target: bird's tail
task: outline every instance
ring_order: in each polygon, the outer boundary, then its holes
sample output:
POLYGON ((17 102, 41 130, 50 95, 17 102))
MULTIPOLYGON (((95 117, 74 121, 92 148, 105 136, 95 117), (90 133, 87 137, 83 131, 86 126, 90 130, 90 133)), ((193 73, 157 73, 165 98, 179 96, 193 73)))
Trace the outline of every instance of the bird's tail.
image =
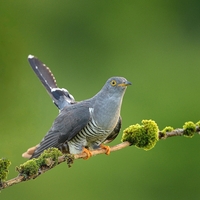
POLYGON ((35 56, 31 55, 29 55, 28 58, 28 60, 33 70, 37 76, 40 80, 43 85, 52 99, 54 103, 59 109, 60 110, 64 108, 66 106, 75 103, 75 100, 73 96, 67 90, 63 88, 59 88, 57 85, 56 80, 53 74, 49 68, 37 58, 35 56))

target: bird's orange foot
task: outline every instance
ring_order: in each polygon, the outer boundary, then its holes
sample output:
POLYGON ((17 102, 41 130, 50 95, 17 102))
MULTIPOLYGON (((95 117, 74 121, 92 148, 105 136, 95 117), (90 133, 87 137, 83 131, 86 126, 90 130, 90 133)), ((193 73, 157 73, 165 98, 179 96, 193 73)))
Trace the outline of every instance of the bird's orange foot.
POLYGON ((86 160, 89 159, 92 155, 91 151, 87 150, 89 149, 84 148, 83 150, 84 151, 82 152, 87 154, 87 156, 82 159, 86 160))
POLYGON ((100 146, 101 148, 106 150, 106 153, 104 154, 109 155, 111 151, 109 146, 106 146, 102 144, 100 146))

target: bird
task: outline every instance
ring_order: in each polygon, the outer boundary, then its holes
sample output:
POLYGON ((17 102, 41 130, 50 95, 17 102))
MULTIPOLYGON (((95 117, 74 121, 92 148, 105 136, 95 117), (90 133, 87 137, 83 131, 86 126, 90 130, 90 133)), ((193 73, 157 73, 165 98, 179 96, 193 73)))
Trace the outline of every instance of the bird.
POLYGON ((62 153, 78 154, 84 152, 87 154, 86 160, 92 156, 91 150, 101 148, 106 149, 106 155, 110 154, 110 146, 103 145, 114 140, 120 132, 122 119, 120 115, 121 107, 123 99, 127 86, 132 85, 129 81, 123 77, 112 77, 108 79, 102 88, 97 94, 90 98, 82 101, 77 102, 71 94, 65 88, 58 88, 55 77, 47 66, 40 61, 36 56, 29 55, 28 60, 32 68, 44 86, 51 97, 54 103, 59 108, 59 113, 51 127, 39 144, 33 147, 29 148, 26 152, 22 154, 23 157, 31 159, 39 157, 43 151, 51 147, 58 148, 62 153))

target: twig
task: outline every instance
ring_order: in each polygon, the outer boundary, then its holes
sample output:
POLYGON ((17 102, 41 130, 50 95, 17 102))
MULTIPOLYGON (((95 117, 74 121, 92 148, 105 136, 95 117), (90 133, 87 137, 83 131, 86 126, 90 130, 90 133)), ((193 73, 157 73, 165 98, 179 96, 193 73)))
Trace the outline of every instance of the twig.
MULTIPOLYGON (((182 129, 179 128, 175 129, 169 132, 166 132, 164 135, 163 132, 159 131, 159 139, 165 139, 169 137, 178 136, 183 136, 184 134, 185 129, 182 129)), ((200 127, 198 126, 196 126, 196 130, 195 131, 196 133, 200 133, 200 127)))
POLYGON ((184 129, 175 129, 175 130, 168 132, 165 134, 163 134, 160 130, 159 133, 159 139, 165 139, 169 137, 178 136, 183 136, 184 129))
MULTIPOLYGON (((20 175, 16 177, 5 182, 0 183, 0 189, 4 189, 11 186, 19 183, 22 182, 37 178, 37 177, 53 168, 54 167, 52 163, 49 163, 48 166, 44 167, 41 167, 43 168, 39 170, 38 174, 36 174, 30 177, 26 177, 25 175, 20 175)), ((58 159, 58 164, 62 163, 66 161, 69 166, 72 164, 73 160, 72 159, 72 155, 74 160, 83 158, 87 157, 87 154, 85 153, 80 153, 82 154, 70 155, 72 154, 64 155, 60 156, 58 159)), ((112 147, 110 147, 110 151, 113 152, 124 148, 130 146, 130 143, 128 142, 124 142, 112 147)), ((104 149, 99 149, 91 151, 92 155, 93 156, 102 154, 106 153, 106 150, 104 149)))
MULTIPOLYGON (((5 182, 0 182, 0 190, 22 182, 37 178, 37 177, 55 167, 54 163, 55 162, 50 159, 48 161, 48 165, 44 167, 41 168, 38 173, 28 177, 26 175, 20 174, 16 177, 5 182)), ((70 165, 74 162, 72 161, 75 160, 88 157, 86 153, 80 153, 82 154, 70 155, 72 154, 64 155, 58 157, 58 161, 57 165, 64 162, 67 162, 68 166, 72 166, 70 165)), ((179 136, 183 136, 184 134, 184 129, 175 129, 175 130, 168 132, 164 133, 160 131, 158 132, 158 136, 159 140, 169 138, 167 137, 179 136)), ((131 145, 131 143, 127 141, 124 142, 119 144, 112 147, 110 147, 110 151, 112 152, 120 150, 127 147, 131 145)), ((102 154, 106 153, 106 150, 104 149, 99 149, 91 151, 92 155, 93 156, 102 154)), ((200 128, 198 125, 196 128, 196 132, 199 133, 200 133, 200 128)))

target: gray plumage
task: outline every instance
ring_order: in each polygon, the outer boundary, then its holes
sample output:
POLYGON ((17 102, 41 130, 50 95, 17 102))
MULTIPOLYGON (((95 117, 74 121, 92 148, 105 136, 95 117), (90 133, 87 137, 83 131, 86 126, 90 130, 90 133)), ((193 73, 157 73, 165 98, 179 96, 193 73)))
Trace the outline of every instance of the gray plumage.
POLYGON ((69 91, 64 88, 59 88, 57 85, 56 80, 53 74, 49 68, 37 58, 31 55, 29 55, 28 58, 28 60, 33 70, 42 83, 45 88, 52 99, 54 103, 58 108, 60 110, 62 110, 64 107, 75 103, 75 100, 73 96, 69 93, 69 91))
MULTIPOLYGON (((84 147, 91 149, 95 149, 99 148, 102 143, 106 143, 110 142, 117 137, 121 127, 121 119, 120 114, 121 106, 124 94, 127 86, 132 84, 122 77, 113 77, 108 79, 102 89, 93 97, 87 100, 79 102, 75 102, 74 98, 68 93, 70 101, 68 100, 65 106, 62 107, 63 101, 60 105, 57 100, 57 108, 61 107, 60 112, 53 124, 51 128, 45 136, 39 145, 38 144, 31 157, 31 158, 35 158, 39 156, 44 150, 51 147, 55 147, 59 148, 62 152, 68 152, 74 154, 81 153, 84 147)), ((50 96, 52 96, 52 88, 57 88, 56 84, 53 86, 49 86, 48 82, 53 82, 49 78, 49 81, 44 81, 42 82, 46 89, 50 88, 50 96), (46 88, 45 83, 47 86, 46 88)), ((45 79, 43 78, 39 79, 42 81, 48 79, 48 75, 45 79)), ((54 76, 49 72, 54 79, 55 80, 54 76)), ((56 99, 53 95, 53 100, 56 99)), ((45 77, 46 75, 42 76, 45 77)))

